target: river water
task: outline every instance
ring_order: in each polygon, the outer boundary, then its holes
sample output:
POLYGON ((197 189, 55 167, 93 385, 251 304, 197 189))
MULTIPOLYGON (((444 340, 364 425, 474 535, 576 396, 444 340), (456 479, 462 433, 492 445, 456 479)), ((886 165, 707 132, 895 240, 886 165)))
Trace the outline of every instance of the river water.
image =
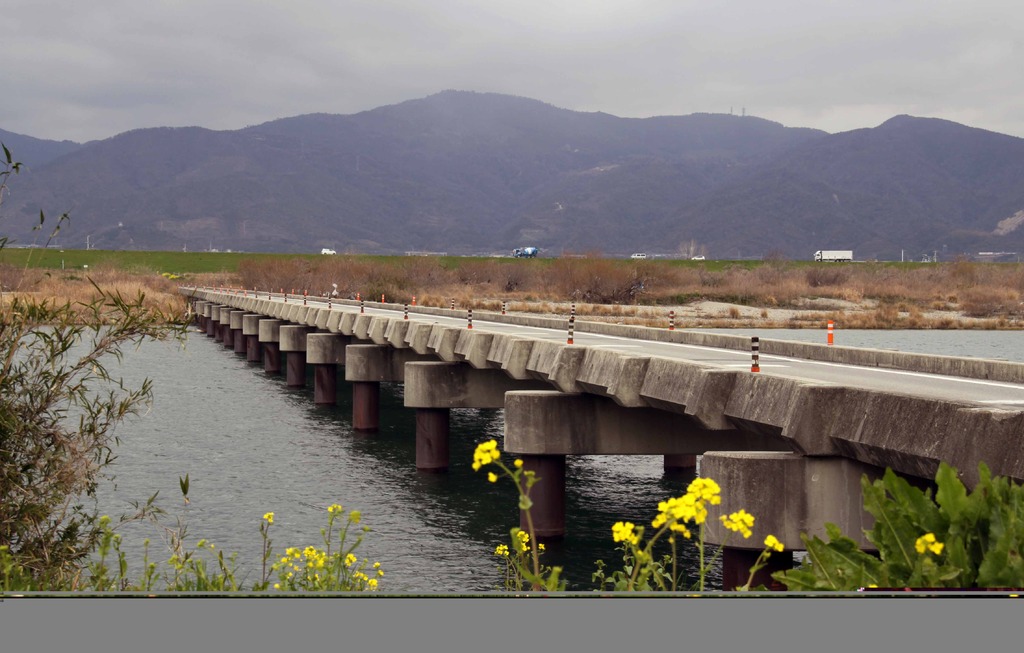
MULTIPOLYGON (((416 471, 414 411, 404 408, 400 384, 382 384, 380 432, 368 435, 351 430, 351 387, 339 381, 339 405, 324 408, 313 404, 311 380, 304 389, 288 389, 282 376, 267 375, 261 367, 202 334, 193 331, 185 344, 149 342, 126 353, 120 371, 128 385, 138 385, 146 376, 153 381, 154 398, 150 411, 119 425, 113 483, 102 485, 98 493, 101 511, 115 517, 156 492, 169 526, 178 518, 187 526, 186 543, 205 538, 227 553, 236 552, 246 586, 259 577, 261 557, 259 526, 263 513, 275 512, 271 536, 275 550, 322 544, 320 529, 326 525, 326 506, 335 503, 360 511, 369 529, 357 553, 383 566, 382 591, 404 593, 485 592, 498 589, 503 580, 493 548, 508 541, 508 530, 519 523, 515 492, 507 478, 492 484, 469 467, 476 444, 492 437, 502 443, 503 427, 501 410, 456 409, 451 418, 451 469, 444 475, 416 471), (179 487, 179 477, 190 477, 190 503, 184 504, 179 487)), ((664 474, 662 456, 580 456, 567 460, 566 539, 547 546, 546 563, 564 566, 570 590, 591 590, 595 561, 602 558, 613 570, 620 557, 611 538, 611 525, 619 519, 649 524, 659 501, 682 494, 689 480, 664 474)), ((941 331, 836 331, 836 344, 1024 361, 1023 335, 1015 332, 941 331)), ((151 557, 167 559, 158 528, 139 522, 123 529, 132 575, 137 575, 144 537, 152 540, 151 557)), ((824 333, 802 330, 760 330, 762 339, 824 340, 824 333)), ((692 546, 683 550, 694 569, 692 546)), ((713 570, 708 580, 714 588, 719 575, 713 570)))

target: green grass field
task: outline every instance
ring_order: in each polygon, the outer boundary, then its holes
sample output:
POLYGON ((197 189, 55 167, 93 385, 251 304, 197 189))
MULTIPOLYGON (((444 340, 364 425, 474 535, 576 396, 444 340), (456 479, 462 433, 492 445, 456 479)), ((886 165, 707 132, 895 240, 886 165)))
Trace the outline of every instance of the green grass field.
POLYGON ((0 253, 0 263, 22 267, 56 269, 80 269, 107 266, 131 272, 142 272, 151 271, 155 273, 168 272, 178 274, 219 272, 236 272, 241 261, 256 259, 277 259, 297 257, 313 258, 308 255, 153 251, 65 250, 34 248, 5 248, 0 253))
MULTIPOLYGON (((134 273, 146 272, 183 274, 198 273, 236 272, 241 261, 261 260, 274 261, 298 258, 314 260, 322 258, 317 254, 242 253, 156 251, 62 250, 52 248, 6 248, 0 249, 0 263, 22 267, 70 270, 106 266, 134 273)), ((732 268, 755 268, 770 262, 754 260, 718 260, 696 261, 680 259, 648 260, 640 262, 620 259, 611 259, 624 266, 651 267, 663 266, 701 268, 714 272, 732 268)), ((495 260, 487 257, 437 256, 441 266, 447 269, 455 269, 465 262, 495 260)), ((410 258, 403 255, 351 255, 361 260, 378 261, 385 264, 410 258)), ((857 266, 861 263, 818 263, 811 261, 783 261, 784 266, 857 266)), ((516 264, 546 266, 560 259, 544 257, 516 260, 516 264)), ((883 265, 905 268, 912 268, 931 264, 894 262, 883 265)), ((509 261, 513 259, 502 258, 496 260, 509 261)))

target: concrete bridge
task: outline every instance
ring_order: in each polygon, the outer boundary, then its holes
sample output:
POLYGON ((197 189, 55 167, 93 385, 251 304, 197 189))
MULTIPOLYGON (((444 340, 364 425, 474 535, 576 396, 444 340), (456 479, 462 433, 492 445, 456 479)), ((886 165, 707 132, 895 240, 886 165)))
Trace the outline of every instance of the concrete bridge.
MULTIPOLYGON (((207 335, 273 374, 285 374, 288 385, 304 386, 311 365, 315 403, 335 403, 340 369, 353 388, 353 428, 370 432, 378 428, 380 382, 403 382, 405 406, 416 410, 416 466, 426 473, 448 469, 449 412, 453 408, 504 408, 504 450, 520 459, 542 479, 532 490, 534 525, 539 538, 564 536, 565 456, 611 454, 663 455, 666 469, 695 474, 699 456, 700 474, 720 482, 724 509, 745 508, 757 517, 753 537, 729 540, 723 556, 723 586, 743 584, 768 532, 786 545, 754 581, 771 585, 770 572, 793 565, 793 551, 802 549, 801 532, 824 537, 824 523, 833 522, 868 550, 863 531, 871 526, 871 516, 862 510, 860 476, 879 477, 886 467, 927 484, 942 460, 956 467, 968 488, 977 481, 977 464, 983 460, 994 473, 1024 482, 1024 364, 768 340, 760 340, 755 373, 751 339, 746 337, 489 312, 209 289, 181 288, 193 304, 197 322, 207 335)), ((708 542, 719 545, 728 536, 714 516, 709 521, 708 542)))

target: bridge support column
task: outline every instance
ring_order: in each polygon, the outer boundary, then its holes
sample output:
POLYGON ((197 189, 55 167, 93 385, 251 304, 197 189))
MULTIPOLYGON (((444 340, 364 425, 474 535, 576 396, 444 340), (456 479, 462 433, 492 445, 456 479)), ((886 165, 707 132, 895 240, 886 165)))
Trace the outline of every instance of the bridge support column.
POLYGON ((276 319, 261 319, 259 322, 259 330, 258 339, 262 346, 263 352, 264 369, 267 374, 281 374, 281 369, 280 362, 279 333, 282 320, 276 319))
POLYGON ((235 309, 230 306, 222 306, 220 312, 220 338, 219 340, 225 348, 230 348, 233 346, 232 335, 233 335, 230 327, 230 312, 235 309))
POLYGON ((690 454, 665 454, 663 463, 665 472, 678 476, 696 476, 696 469, 697 459, 696 455, 690 454))
POLYGON ((221 319, 221 310, 226 307, 219 305, 214 305, 211 310, 211 319, 210 326, 208 329, 208 335, 212 336, 215 342, 222 342, 223 338, 223 331, 221 319))
POLYGON ((214 304, 211 302, 206 302, 203 308, 203 312, 204 316, 203 321, 203 329, 207 336, 212 338, 214 335, 214 304))
POLYGON ((380 382, 366 381, 352 382, 353 390, 353 417, 352 421, 353 429, 358 431, 375 432, 379 430, 380 417, 379 419, 380 382))
POLYGON ((279 330, 280 340, 280 351, 286 354, 286 384, 291 387, 304 387, 306 383, 306 338, 310 330, 308 326, 288 325, 282 325, 279 330))
POLYGON ((233 352, 237 354, 244 354, 246 351, 246 343, 243 334, 243 318, 247 312, 240 310, 232 310, 229 315, 229 324, 231 332, 231 339, 233 347, 233 352))
POLYGON ((538 540, 555 540, 563 538, 565 534, 565 481, 566 455, 534 455, 524 454, 518 457, 523 460, 523 469, 534 472, 538 480, 530 490, 529 495, 533 504, 528 517, 526 511, 520 511, 520 528, 529 532, 529 519, 532 519, 534 534, 538 540))
POLYGON ((345 347, 349 341, 347 337, 329 333, 309 333, 306 338, 306 363, 314 367, 314 404, 335 404, 337 400, 337 388, 338 366, 345 363, 345 347))
POLYGON ((194 310, 194 323, 200 331, 205 332, 206 328, 206 317, 205 319, 206 306, 210 303, 203 300, 197 300, 193 302, 194 310))
POLYGON ((450 461, 449 449, 450 433, 450 408, 416 408, 416 468, 421 471, 432 472, 442 472, 447 471, 450 461))
POLYGON ((376 431, 379 427, 379 399, 381 382, 402 382, 405 378, 405 363, 409 361, 436 360, 433 356, 419 354, 411 349, 396 349, 388 345, 366 344, 351 344, 345 347, 345 380, 353 384, 353 428, 362 431, 376 431))
POLYGON ((258 362, 262 361, 262 348, 259 338, 259 323, 263 316, 256 314, 248 314, 243 317, 242 333, 245 341, 246 362, 258 362))
POLYGON ((417 468, 426 471, 445 471, 449 465, 449 429, 451 408, 501 409, 505 404, 505 392, 514 390, 550 388, 550 384, 542 381, 513 379, 500 369, 478 369, 464 363, 428 361, 424 362, 406 362, 404 369, 404 406, 417 409, 416 430, 417 468))
POLYGON ((794 453, 758 451, 744 452, 707 452, 702 458, 701 475, 716 481, 722 489, 722 502, 709 516, 705 533, 707 542, 714 545, 725 544, 722 561, 723 589, 728 591, 747 582, 751 567, 764 546, 765 537, 772 533, 786 549, 773 557, 759 576, 769 589, 784 589, 770 578, 770 572, 792 567, 792 550, 802 550, 801 532, 828 540, 824 527, 827 522, 834 523, 865 550, 874 548, 863 534, 873 526, 873 517, 863 509, 861 478, 865 474, 870 479, 880 478, 884 470, 852 459, 837 457, 809 457, 794 453), (746 539, 726 529, 718 519, 720 514, 728 514, 743 508, 755 517, 752 536, 746 539))

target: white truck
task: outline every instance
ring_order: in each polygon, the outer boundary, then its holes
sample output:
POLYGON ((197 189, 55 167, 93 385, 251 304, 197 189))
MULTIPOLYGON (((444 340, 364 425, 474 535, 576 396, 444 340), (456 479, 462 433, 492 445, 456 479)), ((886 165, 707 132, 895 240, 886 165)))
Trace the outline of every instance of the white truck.
POLYGON ((853 254, 852 250, 820 250, 815 252, 814 257, 814 261, 845 262, 849 262, 853 261, 853 254))

